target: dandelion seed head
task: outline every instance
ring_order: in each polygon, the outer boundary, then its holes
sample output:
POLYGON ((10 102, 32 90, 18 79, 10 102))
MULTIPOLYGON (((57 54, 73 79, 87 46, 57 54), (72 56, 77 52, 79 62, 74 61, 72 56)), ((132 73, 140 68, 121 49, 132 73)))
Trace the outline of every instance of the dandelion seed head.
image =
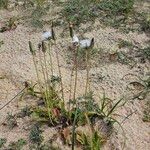
POLYGON ((80 40, 80 47, 83 48, 89 48, 91 45, 91 39, 83 39, 85 40, 80 40))
POLYGON ((48 31, 44 31, 42 35, 42 40, 48 40, 52 38, 52 32, 48 31))
POLYGON ((77 35, 74 35, 72 39, 72 42, 75 43, 79 43, 79 37, 78 39, 77 35))

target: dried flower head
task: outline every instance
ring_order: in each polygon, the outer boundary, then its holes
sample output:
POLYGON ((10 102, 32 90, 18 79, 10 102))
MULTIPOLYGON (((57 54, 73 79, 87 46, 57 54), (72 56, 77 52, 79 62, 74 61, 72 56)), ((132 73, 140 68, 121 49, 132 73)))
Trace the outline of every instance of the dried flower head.
POLYGON ((72 39, 74 34, 73 31, 73 27, 72 23, 69 23, 69 26, 70 36, 72 39))
POLYGON ((38 49, 40 50, 42 46, 42 44, 40 42, 38 45, 38 49))
POLYGON ((42 41, 42 52, 45 53, 46 51, 46 46, 44 41, 42 41))
POLYGON ((32 55, 35 55, 35 50, 33 50, 33 47, 31 41, 29 41, 29 48, 32 55))
POLYGON ((90 47, 93 48, 94 46, 94 42, 95 44, 94 38, 92 38, 90 47))
POLYGON ((52 24, 51 29, 52 39, 55 41, 56 40, 55 35, 53 21, 52 24))

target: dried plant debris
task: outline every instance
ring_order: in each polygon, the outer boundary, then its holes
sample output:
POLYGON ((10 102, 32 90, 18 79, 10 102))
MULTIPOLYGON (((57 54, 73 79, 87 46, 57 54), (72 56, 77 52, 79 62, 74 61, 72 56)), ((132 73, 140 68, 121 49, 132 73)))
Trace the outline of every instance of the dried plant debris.
POLYGON ((7 31, 14 30, 17 28, 17 23, 16 25, 17 18, 15 17, 10 18, 6 23, 5 26, 4 25, 1 29, 0 27, 0 32, 2 33, 7 31))
POLYGON ((134 87, 135 88, 138 90, 140 90, 137 95, 136 93, 133 97, 133 99, 136 99, 137 98, 141 100, 147 98, 148 94, 149 96, 150 90, 150 77, 148 77, 145 79, 138 78, 141 79, 139 81, 131 82, 130 85, 131 83, 134 87))

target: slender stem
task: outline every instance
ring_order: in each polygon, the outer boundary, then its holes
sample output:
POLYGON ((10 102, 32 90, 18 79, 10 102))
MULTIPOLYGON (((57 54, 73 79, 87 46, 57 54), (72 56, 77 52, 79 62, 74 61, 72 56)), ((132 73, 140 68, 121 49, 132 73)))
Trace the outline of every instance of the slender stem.
POLYGON ((46 77, 45 72, 42 61, 41 53, 39 53, 40 62, 41 66, 44 79, 44 81, 46 89, 44 92, 45 93, 45 97, 46 103, 45 101, 46 104, 45 105, 47 106, 49 117, 50 119, 50 110, 48 100, 48 96, 47 92, 48 90, 46 77))
POLYGON ((46 76, 46 80, 47 82, 49 78, 48 75, 47 65, 46 58, 46 54, 44 52, 44 59, 45 71, 46 76))
POLYGON ((18 96, 26 89, 26 87, 24 88, 18 93, 16 94, 18 95, 16 95, 4 105, 0 108, 1 111, 4 107, 5 107, 10 103, 18 96))
POLYGON ((40 79, 37 66, 35 58, 35 55, 32 55, 33 60, 36 72, 38 83, 40 90, 41 93, 43 93, 43 92, 40 79))
MULTIPOLYGON (((51 103, 52 105, 53 103, 49 101, 49 100, 51 96, 51 88, 49 84, 48 83, 48 88, 47 86, 47 82, 45 86, 47 87, 47 88, 45 92, 45 93, 47 104, 48 111, 50 119, 51 119, 50 114, 50 110, 52 107, 51 103)), ((48 75, 47 64, 46 59, 46 55, 44 52, 44 61, 45 67, 46 79, 47 77, 46 81, 48 82, 48 78, 49 80, 48 75)))
POLYGON ((89 131, 91 132, 90 141, 91 145, 90 143, 91 147, 92 150, 93 150, 95 145, 92 144, 94 144, 93 141, 93 136, 95 132, 93 127, 87 114, 88 113, 85 113, 85 117, 87 121, 87 123, 89 127, 89 131))
MULTIPOLYGON (((55 52, 56 52, 56 56, 58 68, 60 79, 61 77, 61 82, 60 80, 62 94, 63 104, 64 102, 64 93, 63 84, 61 71, 59 57, 58 53, 58 49, 59 48, 55 47, 57 48, 55 52)), ((55 41, 55 45, 56 47, 56 42, 55 41)))
MULTIPOLYGON (((42 61, 41 52, 39 52, 40 65, 41 65, 43 75, 45 86, 46 84, 46 77, 43 65, 42 61)), ((47 86, 45 87, 47 88, 47 86)), ((47 90, 48 89, 46 89, 46 90, 47 90)))
POLYGON ((52 75, 52 77, 54 73, 53 70, 53 63, 51 53, 51 41, 49 41, 48 46, 49 52, 48 50, 50 62, 50 67, 52 75))
MULTIPOLYGON (((69 100, 71 100, 72 88, 73 75, 74 69, 74 64, 71 71, 71 73, 70 78, 71 76, 69 87, 69 100)), ((69 111, 70 109, 70 102, 69 104, 69 111)))
POLYGON ((75 100, 76 99, 76 95, 77 83, 78 71, 77 72, 78 67, 77 69, 78 65, 77 59, 78 51, 78 46, 77 49, 75 51, 75 62, 74 60, 75 68, 75 79, 74 88, 73 99, 75 100))
POLYGON ((70 149, 74 150, 75 140, 75 131, 76 121, 78 117, 78 109, 76 109, 75 114, 74 121, 73 122, 72 135, 72 148, 70 149))
POLYGON ((89 83, 89 72, 90 68, 89 61, 90 53, 90 49, 86 49, 86 73, 87 71, 86 77, 86 81, 85 92, 85 96, 86 96, 88 92, 88 88, 90 88, 89 83))
POLYGON ((70 87, 69 92, 70 92, 69 95, 69 100, 71 100, 72 88, 73 75, 75 66, 75 55, 76 55, 74 51, 74 57, 73 64, 70 76, 71 77, 69 87, 70 87))
MULTIPOLYGON (((41 82, 40 79, 37 67, 35 59, 35 57, 36 56, 32 55, 33 57, 33 61, 34 63, 37 76, 38 82, 40 89, 41 92, 44 98, 44 96, 42 90, 41 82)), ((50 110, 49 104, 48 101, 47 92, 45 90, 45 96, 46 102, 48 107, 47 107, 50 120, 51 120, 50 110)), ((51 121, 51 122, 52 122, 53 121, 51 121)))

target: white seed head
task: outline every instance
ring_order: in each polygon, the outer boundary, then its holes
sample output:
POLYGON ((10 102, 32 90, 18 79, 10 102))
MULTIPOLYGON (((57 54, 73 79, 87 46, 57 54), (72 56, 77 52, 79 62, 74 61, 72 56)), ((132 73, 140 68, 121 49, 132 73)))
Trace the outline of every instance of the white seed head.
POLYGON ((44 32, 43 32, 42 36, 42 40, 47 40, 51 38, 52 38, 52 33, 50 31, 46 31, 44 32))
POLYGON ((72 39, 72 42, 75 43, 79 43, 79 37, 78 39, 77 35, 74 35, 72 39))
POLYGON ((91 45, 91 39, 83 39, 85 40, 80 40, 80 47, 83 48, 89 48, 91 45))

